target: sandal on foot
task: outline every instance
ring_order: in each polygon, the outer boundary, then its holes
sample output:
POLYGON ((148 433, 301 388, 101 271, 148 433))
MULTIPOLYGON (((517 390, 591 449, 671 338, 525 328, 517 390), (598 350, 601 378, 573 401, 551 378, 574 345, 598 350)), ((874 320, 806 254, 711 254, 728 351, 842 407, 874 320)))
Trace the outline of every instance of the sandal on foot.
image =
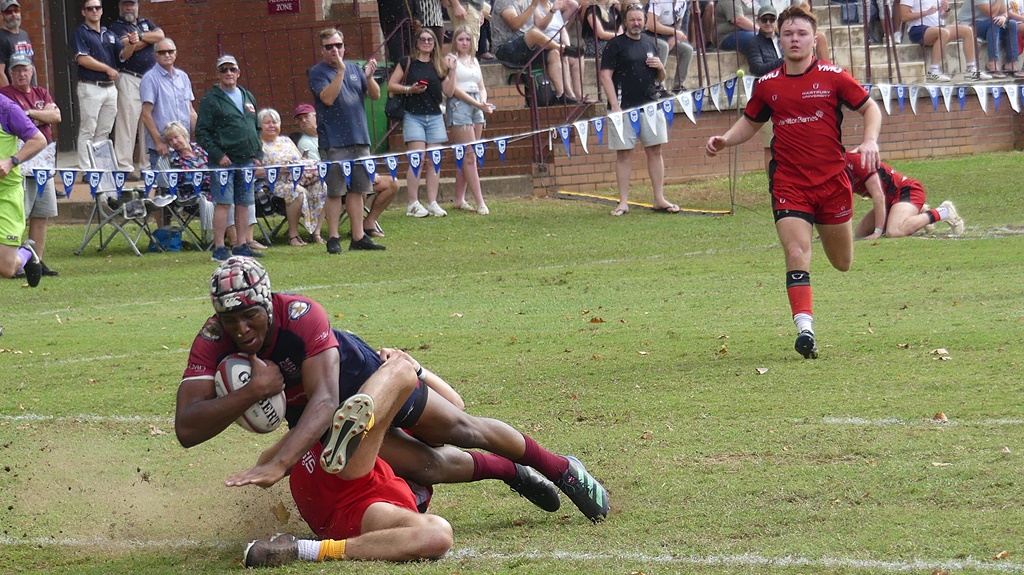
POLYGON ((992 77, 994 79, 1004 79, 1007 77, 1006 73, 1002 72, 998 70, 989 70, 988 72, 992 77))
POLYGON ((314 234, 311 239, 314 243, 322 245, 326 243, 326 239, 325 241, 323 237, 318 234, 314 234))
POLYGON ((289 245, 295 247, 300 247, 305 246, 308 244, 302 240, 299 236, 293 236, 289 238, 289 245))
POLYGON ((680 212, 680 209, 678 205, 672 204, 671 203, 666 206, 659 207, 655 206, 652 211, 673 214, 680 212))
POLYGON ((629 213, 629 209, 627 208, 620 208, 618 207, 611 211, 611 215, 617 217, 622 216, 629 213))
POLYGON ((364 229, 364 235, 369 237, 376 238, 381 238, 386 237, 384 233, 379 231, 375 227, 370 229, 364 229))

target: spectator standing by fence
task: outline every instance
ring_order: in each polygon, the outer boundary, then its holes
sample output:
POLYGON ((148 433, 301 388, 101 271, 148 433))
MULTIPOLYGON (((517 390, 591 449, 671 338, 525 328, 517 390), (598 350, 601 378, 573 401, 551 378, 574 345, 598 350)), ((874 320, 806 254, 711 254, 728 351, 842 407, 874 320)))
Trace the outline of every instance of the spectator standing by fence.
MULTIPOLYGON (((393 95, 405 94, 405 112, 403 120, 403 136, 409 151, 424 151, 429 146, 447 143, 447 135, 440 106, 444 97, 450 97, 454 90, 455 75, 451 71, 454 61, 454 55, 448 58, 442 58, 436 36, 428 29, 422 29, 417 37, 417 44, 412 57, 400 62, 389 79, 388 90, 393 95)), ((407 216, 420 217, 430 216, 443 217, 448 214, 437 202, 439 191, 439 175, 425 156, 418 172, 410 165, 407 174, 408 201, 407 216), (418 199, 419 181, 424 175, 426 182, 428 205, 425 209, 418 199)))
POLYGON ((151 21, 140 17, 138 13, 139 8, 137 0, 121 0, 119 4, 119 19, 112 23, 110 28, 131 52, 126 60, 119 62, 117 110, 114 132, 115 154, 121 171, 129 172, 129 181, 137 181, 138 177, 132 174, 135 167, 134 159, 138 147, 141 162, 145 153, 139 141, 139 129, 142 105, 140 86, 142 78, 156 63, 154 45, 164 38, 164 32, 151 21))
MULTIPOLYGON (((610 40, 601 61, 600 82, 612 112, 619 112, 653 102, 657 86, 665 77, 665 69, 656 55, 656 44, 652 37, 643 33, 646 15, 642 4, 630 4, 624 15, 625 33, 610 40)), ((621 216, 629 212, 628 200, 632 150, 639 139, 644 148, 654 196, 654 210, 675 214, 681 209, 665 199, 663 190, 664 180, 664 165, 661 146, 668 141, 666 119, 659 110, 651 120, 641 113, 640 133, 636 134, 630 121, 621 121, 621 135, 612 126, 608 146, 616 152, 616 175, 619 203, 610 215, 621 216)))
MULTIPOLYGON (((308 83, 314 99, 321 159, 328 162, 338 162, 370 156, 370 141, 363 99, 379 100, 381 95, 380 87, 373 77, 377 61, 371 58, 362 68, 357 63, 344 61, 345 50, 343 34, 338 29, 328 28, 318 33, 323 60, 308 71, 308 83)), ((348 185, 339 165, 330 166, 327 176, 327 196, 324 213, 328 228, 327 253, 338 254, 342 251, 339 227, 343 201, 351 226, 350 250, 382 250, 386 247, 375 243, 364 231, 364 208, 366 197, 372 190, 372 179, 362 162, 353 162, 348 185)))
POLYGON ((33 46, 27 32, 21 29, 22 22, 21 7, 18 0, 3 0, 0 4, 0 12, 2 12, 2 26, 0 26, 0 87, 10 85, 13 76, 7 68, 12 57, 17 54, 24 54, 31 61, 34 56, 33 46))
POLYGON ((89 149, 92 144, 109 139, 117 111, 117 89, 115 83, 119 75, 116 63, 129 57, 132 49, 122 44, 116 35, 100 24, 103 9, 100 0, 84 0, 81 14, 85 21, 74 32, 73 45, 78 71, 77 93, 80 113, 77 145, 78 167, 83 170, 91 168, 89 149))
POLYGON ((14 54, 8 64, 13 83, 0 89, 0 93, 15 102, 45 138, 46 148, 23 166, 24 209, 29 221, 28 237, 34 241, 35 250, 40 259, 41 274, 45 276, 57 276, 59 272, 49 269, 43 260, 46 243, 48 219, 58 215, 58 210, 54 179, 56 152, 52 127, 61 122, 61 112, 46 89, 32 84, 35 70, 31 60, 25 52, 14 54), (37 185, 34 173, 28 173, 29 168, 49 170, 50 174, 41 191, 37 185))
MULTIPOLYGON (((453 36, 453 52, 455 56, 455 67, 449 74, 455 74, 455 87, 453 95, 448 99, 446 109, 453 142, 465 144, 481 139, 485 121, 485 114, 491 114, 495 107, 487 102, 487 92, 480 65, 475 56, 470 33, 464 29, 457 29, 453 36)), ((481 215, 487 215, 489 210, 484 201, 475 156, 471 146, 466 145, 461 170, 456 170, 454 208, 468 211, 475 211, 481 215), (476 202, 475 207, 465 201, 467 187, 473 195, 476 202)))

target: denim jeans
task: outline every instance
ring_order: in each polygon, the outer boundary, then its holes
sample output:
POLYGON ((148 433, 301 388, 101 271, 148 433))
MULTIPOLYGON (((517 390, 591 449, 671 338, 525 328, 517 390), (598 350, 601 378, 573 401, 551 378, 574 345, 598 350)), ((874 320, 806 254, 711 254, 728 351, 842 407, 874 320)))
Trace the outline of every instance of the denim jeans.
POLYGON ((738 44, 740 53, 745 53, 755 36, 755 32, 747 30, 738 30, 727 35, 721 40, 719 48, 724 51, 731 51, 736 50, 738 44))

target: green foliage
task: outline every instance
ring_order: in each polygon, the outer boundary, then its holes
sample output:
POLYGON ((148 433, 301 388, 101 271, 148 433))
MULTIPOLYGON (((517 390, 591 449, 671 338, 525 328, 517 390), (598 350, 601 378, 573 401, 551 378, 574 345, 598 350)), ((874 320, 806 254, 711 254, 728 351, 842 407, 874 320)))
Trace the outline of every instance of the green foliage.
MULTIPOLYGON (((900 163, 898 168, 925 183, 932 205, 953 198, 968 224, 965 237, 925 236, 857 244, 854 268, 846 274, 830 269, 817 243, 812 273, 821 359, 806 362, 795 353, 781 261, 761 174, 741 178, 736 216, 669 216, 635 208, 621 219, 608 216, 609 205, 541 199, 492 200, 487 218, 452 210, 448 218, 407 219, 397 207, 384 216, 388 250, 327 256, 320 246, 272 248, 264 259, 275 290, 301 292, 323 303, 336 326, 359 334, 372 345, 402 347, 454 384, 473 413, 506 420, 554 451, 578 455, 611 492, 612 513, 606 523, 592 527, 563 497, 563 510, 547 515, 495 482, 438 487, 431 509, 452 522, 457 542, 449 559, 423 564, 296 565, 278 570, 287 573, 805 573, 930 572, 986 573, 1024 569, 1024 487, 1018 483, 1024 440, 1020 395, 1024 273, 1019 182, 1020 154, 1008 152, 955 160, 900 163)), ((284 483, 267 490, 225 488, 222 479, 251 464, 272 439, 232 428, 216 439, 185 451, 172 434, 175 393, 193 337, 211 311, 206 292, 212 264, 207 253, 133 255, 116 239, 107 251, 68 255, 82 237, 82 227, 52 228, 46 261, 63 274, 33 290, 5 282, 0 369, 0 566, 12 573, 237 573, 244 543, 282 530, 308 537, 284 483)), ((670 188, 667 197, 688 208, 691 193, 705 207, 728 208, 728 181, 703 181, 670 188)), ((871 205, 857 201, 857 218, 871 205)))

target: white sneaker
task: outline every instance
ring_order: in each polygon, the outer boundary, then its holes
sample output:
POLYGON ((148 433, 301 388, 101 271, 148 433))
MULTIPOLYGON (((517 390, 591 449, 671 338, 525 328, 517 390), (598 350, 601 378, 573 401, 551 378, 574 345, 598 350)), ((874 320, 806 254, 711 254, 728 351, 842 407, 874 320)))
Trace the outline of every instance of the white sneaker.
POLYGON ((430 214, 422 205, 419 201, 415 201, 415 202, 409 205, 407 211, 406 215, 419 218, 425 217, 430 214))
POLYGON ((942 203, 939 207, 944 207, 948 210, 948 214, 944 221, 946 221, 951 227, 953 235, 961 235, 964 231, 965 227, 962 218, 959 216, 955 206, 952 202, 947 200, 942 203))
POLYGON ((966 80, 982 81, 991 80, 992 76, 990 73, 982 71, 978 69, 967 71, 964 75, 966 80))
POLYGON ((931 72, 931 71, 926 74, 926 80, 933 82, 951 82, 951 77, 941 72, 931 72))
POLYGON ((447 215, 446 211, 442 209, 436 201, 434 201, 427 205, 426 212, 430 215, 436 217, 444 217, 447 215))
POLYGON ((903 40, 903 35, 901 31, 896 31, 893 35, 895 45, 896 44, 902 44, 903 40))
MULTIPOLYGON (((931 234, 935 233, 935 227, 934 223, 929 223, 923 228, 926 233, 931 234)), ((931 206, 925 202, 922 207, 919 213, 926 213, 931 210, 931 206)))

